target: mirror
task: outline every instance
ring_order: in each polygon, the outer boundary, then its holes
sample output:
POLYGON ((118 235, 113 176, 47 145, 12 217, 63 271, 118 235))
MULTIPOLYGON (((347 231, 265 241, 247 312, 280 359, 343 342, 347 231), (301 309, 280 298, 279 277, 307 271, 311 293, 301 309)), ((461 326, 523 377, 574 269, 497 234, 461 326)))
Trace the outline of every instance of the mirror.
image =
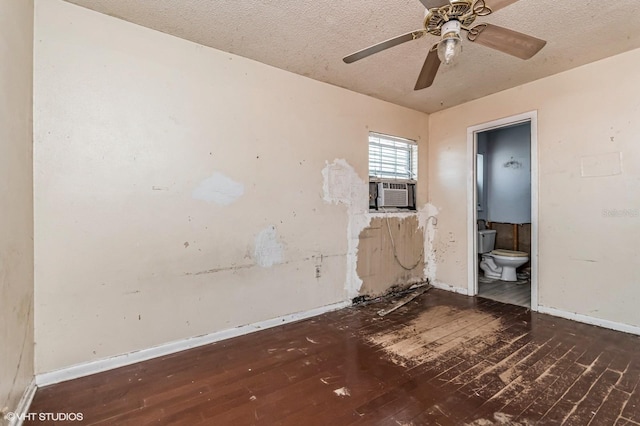
POLYGON ((477 184, 477 191, 476 195, 477 211, 483 211, 484 189, 484 158, 483 154, 477 154, 476 174, 477 184))

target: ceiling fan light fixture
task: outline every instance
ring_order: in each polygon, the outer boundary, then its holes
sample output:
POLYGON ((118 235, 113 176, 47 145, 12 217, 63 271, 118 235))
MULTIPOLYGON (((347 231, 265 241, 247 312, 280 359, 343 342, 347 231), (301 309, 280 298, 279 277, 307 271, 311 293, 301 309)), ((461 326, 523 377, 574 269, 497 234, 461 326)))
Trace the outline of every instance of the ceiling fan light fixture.
POLYGON ((442 39, 438 44, 437 51, 440 61, 446 65, 449 65, 453 63, 462 51, 462 44, 460 36, 461 24, 458 20, 452 20, 445 23, 442 27, 442 39))
POLYGON ((526 60, 537 54, 545 45, 547 41, 496 25, 486 23, 474 24, 477 18, 489 15, 518 1, 519 0, 419 0, 425 6, 425 16, 422 28, 381 42, 344 57, 343 61, 349 64, 395 46, 429 35, 441 38, 437 44, 432 43, 414 87, 416 91, 431 87, 442 63, 450 66, 461 54, 462 50, 461 30, 467 31, 467 41, 480 45, 526 60))

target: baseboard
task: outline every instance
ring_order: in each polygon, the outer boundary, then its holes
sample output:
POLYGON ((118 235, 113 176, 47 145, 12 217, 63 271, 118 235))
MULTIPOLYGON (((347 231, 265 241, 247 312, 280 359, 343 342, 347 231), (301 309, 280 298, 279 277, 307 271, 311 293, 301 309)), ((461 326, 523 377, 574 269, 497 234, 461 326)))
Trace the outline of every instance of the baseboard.
POLYGON ((76 365, 61 369, 36 375, 36 383, 38 387, 42 387, 94 374, 163 356, 239 336, 301 320, 351 306, 350 300, 302 312, 287 315, 239 327, 176 341, 150 348, 76 365))
POLYGON ((468 296, 468 290, 467 288, 463 288, 452 286, 435 280, 431 282, 431 284, 434 288, 448 291, 468 296))
POLYGON ((9 419, 8 426, 21 426, 26 416, 29 412, 30 407, 36 392, 37 388, 35 378, 29 384, 25 390, 15 410, 11 419, 9 419))
POLYGON ((576 313, 565 311, 559 309, 538 305, 538 312, 575 321, 623 332, 638 335, 640 335, 640 327, 630 325, 611 321, 576 313))

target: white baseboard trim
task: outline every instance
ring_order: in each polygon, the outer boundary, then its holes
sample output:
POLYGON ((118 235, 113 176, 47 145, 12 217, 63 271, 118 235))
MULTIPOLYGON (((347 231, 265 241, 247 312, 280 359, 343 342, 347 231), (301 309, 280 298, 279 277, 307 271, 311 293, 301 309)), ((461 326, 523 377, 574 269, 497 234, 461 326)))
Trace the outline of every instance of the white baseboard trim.
POLYGON ((538 312, 554 316, 576 321, 605 328, 632 334, 640 335, 640 327, 630 325, 611 321, 576 313, 565 311, 559 309, 538 305, 538 312))
POLYGON ((72 366, 49 372, 38 374, 35 380, 38 387, 42 387, 94 374, 182 351, 258 331, 294 322, 351 306, 351 301, 344 301, 303 312, 295 313, 243 326, 172 342, 154 347, 72 366))
POLYGON ((13 418, 9 420, 8 426, 20 426, 22 425, 26 415, 29 413, 29 410, 37 389, 35 378, 29 384, 25 390, 13 414, 14 414, 13 418))
POLYGON ((467 296, 468 296, 468 290, 467 288, 463 288, 452 286, 435 280, 431 282, 431 285, 435 288, 460 294, 467 296))

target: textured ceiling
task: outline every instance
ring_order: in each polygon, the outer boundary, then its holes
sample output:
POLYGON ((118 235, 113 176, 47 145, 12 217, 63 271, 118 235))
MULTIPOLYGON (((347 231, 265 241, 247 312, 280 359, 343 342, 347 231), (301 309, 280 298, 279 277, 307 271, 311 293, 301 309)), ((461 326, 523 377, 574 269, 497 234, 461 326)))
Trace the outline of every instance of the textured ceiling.
POLYGON ((66 0, 79 5, 150 28, 306 76, 414 109, 430 113, 610 56, 640 47, 640 0, 523 0, 477 21, 500 25, 547 40, 547 46, 531 60, 524 61, 470 42, 463 38, 463 54, 455 65, 441 68, 432 87, 416 92, 413 88, 430 45, 439 40, 434 36, 427 36, 390 49, 349 65, 342 63, 343 56, 394 36, 421 28, 425 10, 419 0, 351 0, 347 1, 311 0, 66 0))

